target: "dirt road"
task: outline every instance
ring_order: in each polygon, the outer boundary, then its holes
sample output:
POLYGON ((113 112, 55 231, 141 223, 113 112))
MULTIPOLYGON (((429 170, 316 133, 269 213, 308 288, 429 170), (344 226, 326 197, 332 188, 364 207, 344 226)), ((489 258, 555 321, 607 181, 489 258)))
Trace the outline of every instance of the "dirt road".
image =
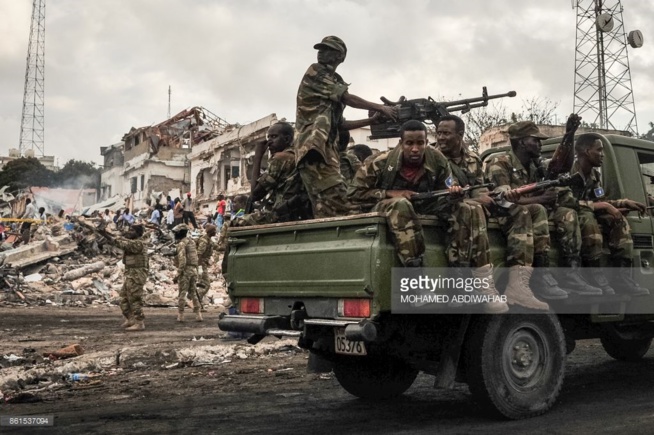
MULTIPOLYGON (((654 384, 654 349, 639 363, 619 363, 606 355, 597 340, 580 342, 568 360, 565 386, 555 407, 543 417, 520 421, 492 421, 480 415, 464 384, 450 391, 433 390, 433 377, 422 375, 402 398, 390 402, 372 403, 356 399, 344 392, 331 375, 306 374, 306 354, 287 342, 276 344, 274 339, 266 340, 256 352, 242 342, 226 342, 216 326, 216 314, 209 312, 205 323, 188 322, 180 326, 174 322, 175 311, 170 309, 147 309, 147 331, 130 335, 116 328, 120 320, 117 308, 0 308, 1 355, 33 355, 33 361, 12 363, 26 373, 30 365, 38 366, 39 353, 74 342, 83 345, 87 359, 115 353, 123 359, 95 371, 99 376, 84 382, 44 381, 25 386, 33 395, 17 403, 0 403, 0 416, 35 415, 55 415, 54 426, 47 428, 0 428, 0 433, 89 433, 396 433, 650 433, 654 423, 654 406, 652 392, 654 384), (222 349, 210 354, 205 353, 207 348, 222 349)), ((0 375, 16 370, 15 366, 0 369, 0 375)), ((5 399, 15 396, 15 391, 4 389, 5 399)))

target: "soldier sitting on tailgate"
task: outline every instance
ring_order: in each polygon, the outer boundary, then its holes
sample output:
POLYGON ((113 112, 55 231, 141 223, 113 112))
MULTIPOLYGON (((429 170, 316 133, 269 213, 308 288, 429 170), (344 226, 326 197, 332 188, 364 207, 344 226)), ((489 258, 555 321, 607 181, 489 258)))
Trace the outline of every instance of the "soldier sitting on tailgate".
POLYGON ((580 203, 579 218, 582 236, 582 261, 584 266, 591 267, 586 275, 591 283, 601 288, 604 294, 622 293, 633 296, 648 295, 650 291, 639 286, 633 279, 633 242, 628 221, 619 209, 644 213, 647 207, 642 203, 627 199, 611 200, 606 198, 601 182, 601 175, 598 169, 602 166, 604 155, 601 135, 593 133, 579 135, 575 144, 576 160, 571 171, 572 175, 579 174, 583 180, 583 185, 573 187, 573 193, 580 203), (619 267, 619 274, 612 274, 611 285, 601 268, 600 259, 602 251, 603 237, 607 237, 612 266, 619 267))
MULTIPOLYGON (((557 286, 553 276, 547 269, 531 270, 534 259, 534 247, 537 242, 539 253, 543 251, 543 228, 547 228, 547 214, 544 208, 537 204, 524 206, 515 204, 506 209, 499 206, 487 193, 487 189, 477 189, 472 191, 471 197, 468 201, 473 201, 482 205, 488 215, 497 218, 502 232, 507 241, 506 264, 509 268, 509 279, 505 293, 514 300, 524 297, 528 300, 533 299, 532 292, 543 299, 550 300, 567 298, 567 292, 557 286), (523 285, 523 281, 527 281, 531 274, 531 285, 523 285)), ((473 186, 485 183, 480 157, 462 144, 466 126, 462 119, 454 115, 446 115, 439 120, 436 132, 439 150, 447 157, 455 180, 462 186, 473 186)))
MULTIPOLYGON (((441 152, 428 146, 426 126, 420 122, 412 120, 404 123, 400 130, 400 142, 394 149, 367 160, 355 176, 349 190, 349 195, 352 201, 386 214, 387 221, 399 259, 405 267, 422 267, 425 248, 423 229, 417 214, 435 215, 449 220, 450 243, 447 249, 448 259, 451 266, 470 266, 474 277, 489 283, 489 287, 480 292, 497 297, 490 261, 490 251, 483 208, 478 204, 457 201, 461 196, 461 187, 453 183, 451 171, 446 158, 441 152), (415 193, 449 189, 451 198, 442 198, 437 201, 421 201, 412 203, 411 198, 415 193)), ((507 304, 494 298, 483 306, 486 313, 502 313, 508 310, 507 304)))
POLYGON ((199 301, 197 287, 198 269, 198 256, 195 242, 188 237, 188 228, 186 224, 179 224, 172 229, 177 245, 177 251, 174 261, 177 268, 178 272, 173 281, 178 284, 179 289, 178 298, 178 313, 177 322, 184 322, 184 311, 186 304, 187 294, 192 301, 193 309, 197 321, 202 321, 201 307, 199 301))
MULTIPOLYGON (((557 281, 562 288, 579 295, 589 296, 602 294, 601 289, 590 285, 581 275, 580 266, 581 233, 576 210, 578 204, 569 189, 551 188, 539 193, 522 196, 515 189, 521 186, 543 180, 545 170, 538 165, 541 154, 542 140, 547 138, 532 121, 521 121, 510 126, 508 132, 510 137, 511 149, 508 153, 495 156, 486 164, 486 178, 497 186, 496 191, 505 191, 505 199, 510 202, 531 208, 544 206, 548 214, 548 221, 554 223, 562 256, 562 265, 566 267, 557 281)), ((549 267, 550 234, 548 225, 534 225, 534 270, 539 271, 539 267, 545 268, 549 267)))

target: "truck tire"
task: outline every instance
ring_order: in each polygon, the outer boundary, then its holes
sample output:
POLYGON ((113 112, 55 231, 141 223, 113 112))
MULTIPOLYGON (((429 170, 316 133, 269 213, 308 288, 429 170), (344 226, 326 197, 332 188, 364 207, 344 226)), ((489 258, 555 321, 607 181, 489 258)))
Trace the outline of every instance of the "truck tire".
POLYGON ((357 397, 364 399, 382 400, 392 398, 403 394, 413 383, 418 374, 418 370, 413 369, 401 360, 389 357, 358 357, 338 356, 333 362, 333 368, 336 379, 347 392, 357 397))
POLYGON ((565 369, 566 349, 565 337, 557 316, 549 314, 533 314, 529 315, 513 315, 485 316, 473 325, 466 343, 465 360, 469 387, 475 401, 491 415, 511 419, 521 419, 541 415, 550 409, 555 402, 563 383, 565 369))
POLYGON ((617 360, 631 362, 640 360, 648 351, 652 342, 652 338, 632 339, 625 339, 613 334, 603 334, 600 338, 603 347, 609 356, 617 360))

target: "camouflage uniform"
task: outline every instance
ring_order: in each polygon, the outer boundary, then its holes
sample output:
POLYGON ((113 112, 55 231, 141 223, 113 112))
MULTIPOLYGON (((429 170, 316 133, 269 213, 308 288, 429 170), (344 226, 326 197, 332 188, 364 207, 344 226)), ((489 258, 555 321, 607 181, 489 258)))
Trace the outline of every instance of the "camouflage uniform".
MULTIPOLYGON (((581 245, 581 237, 577 214, 573 208, 568 207, 556 206, 547 214, 545 208, 538 204, 524 205, 531 215, 533 232, 534 254, 546 254, 550 247, 550 240, 548 224, 548 219, 554 223, 564 257, 578 257, 581 245)), ((514 189, 524 185, 539 181, 540 177, 538 169, 534 163, 530 161, 530 167, 526 170, 513 151, 509 151, 508 153, 494 157, 487 165, 486 170, 487 178, 497 186, 498 191, 514 189)), ((575 202, 568 188, 559 191, 559 197, 567 205, 574 206, 575 202)))
POLYGON ((340 170, 341 174, 347 183, 350 183, 358 170, 362 165, 358 158, 354 153, 347 151, 340 153, 340 170))
POLYGON ((143 321, 145 317, 142 309, 143 305, 144 285, 147 279, 148 273, 148 260, 145 243, 139 239, 127 239, 118 237, 114 239, 112 244, 123 251, 123 262, 125 266, 125 280, 120 292, 120 307, 123 314, 128 319, 132 318, 137 321, 143 321))
MULTIPOLYGON (((633 241, 630 233, 630 229, 627 219, 623 216, 618 222, 606 213, 596 214, 594 210, 594 203, 599 201, 608 203, 617 208, 624 207, 624 200, 609 200, 604 197, 604 191, 601 184, 601 174, 598 169, 593 168, 589 177, 583 186, 573 188, 573 193, 579 201, 579 220, 582 238, 582 257, 586 260, 597 260, 601 257, 603 242, 603 229, 606 234, 612 258, 632 260, 633 251, 633 241)), ((580 171, 576 161, 571 171, 572 176, 580 171)))
MULTIPOLYGON (((487 215, 497 218, 503 233, 507 240, 507 266, 519 265, 528 266, 532 264, 533 260, 534 248, 532 215, 527 207, 515 204, 506 211, 497 206, 486 209, 487 215)), ((447 157, 455 179, 462 186, 468 185, 472 186, 484 184, 484 175, 480 158, 477 154, 464 148, 460 160, 447 157)), ((488 190, 479 188, 472 191, 471 200, 466 201, 474 201, 475 198, 488 190)), ((534 212, 541 211, 541 219, 546 220, 545 211, 534 208, 534 212)))
POLYGON ((198 299, 201 304, 203 299, 209 291, 211 281, 208 272, 209 262, 213 253, 213 244, 211 238, 208 234, 205 234, 197 240, 197 248, 198 264, 202 269, 202 273, 199 279, 198 286, 198 299))
POLYGON ((417 214, 435 215, 449 223, 449 242, 447 250, 448 261, 453 265, 467 265, 484 266, 490 263, 490 253, 483 209, 479 204, 464 202, 451 204, 447 198, 441 198, 436 201, 418 201, 412 202, 404 198, 386 198, 386 190, 411 190, 417 192, 425 192, 446 189, 451 179, 451 172, 447 160, 440 151, 427 147, 425 152, 424 175, 415 183, 404 179, 400 173, 402 158, 402 151, 400 145, 393 150, 367 160, 355 176, 349 190, 349 196, 354 201, 386 214, 389 228, 393 235, 397 253, 402 263, 406 265, 408 260, 419 258, 424 254, 425 246, 423 230, 417 214))
POLYGON ((189 294, 193 304, 193 312, 200 312, 200 304, 198 299, 197 284, 198 273, 197 269, 198 263, 198 256, 195 242, 190 237, 186 237, 177 244, 177 254, 175 258, 175 262, 178 269, 178 285, 179 289, 178 302, 178 310, 181 314, 185 309, 187 293, 189 294))
POLYGON ((313 207, 314 218, 331 217, 349 213, 352 209, 346 198, 346 185, 340 173, 340 163, 337 149, 339 136, 338 130, 345 104, 340 100, 349 88, 338 73, 330 67, 314 62, 307 70, 298 89, 297 100, 296 122, 295 126, 297 133, 294 140, 297 168, 313 207), (309 155, 311 162, 304 158, 309 155))

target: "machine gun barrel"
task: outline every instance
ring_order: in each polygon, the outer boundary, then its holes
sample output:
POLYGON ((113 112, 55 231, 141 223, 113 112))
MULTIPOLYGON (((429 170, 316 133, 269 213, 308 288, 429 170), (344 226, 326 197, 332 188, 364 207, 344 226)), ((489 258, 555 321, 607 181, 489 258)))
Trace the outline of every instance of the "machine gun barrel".
POLYGON ((503 98, 507 97, 512 98, 518 94, 513 90, 503 94, 488 95, 487 88, 484 86, 482 90, 482 97, 471 98, 441 103, 437 103, 446 108, 448 112, 461 111, 462 113, 466 113, 470 110, 474 108, 484 107, 488 105, 488 100, 503 98))

